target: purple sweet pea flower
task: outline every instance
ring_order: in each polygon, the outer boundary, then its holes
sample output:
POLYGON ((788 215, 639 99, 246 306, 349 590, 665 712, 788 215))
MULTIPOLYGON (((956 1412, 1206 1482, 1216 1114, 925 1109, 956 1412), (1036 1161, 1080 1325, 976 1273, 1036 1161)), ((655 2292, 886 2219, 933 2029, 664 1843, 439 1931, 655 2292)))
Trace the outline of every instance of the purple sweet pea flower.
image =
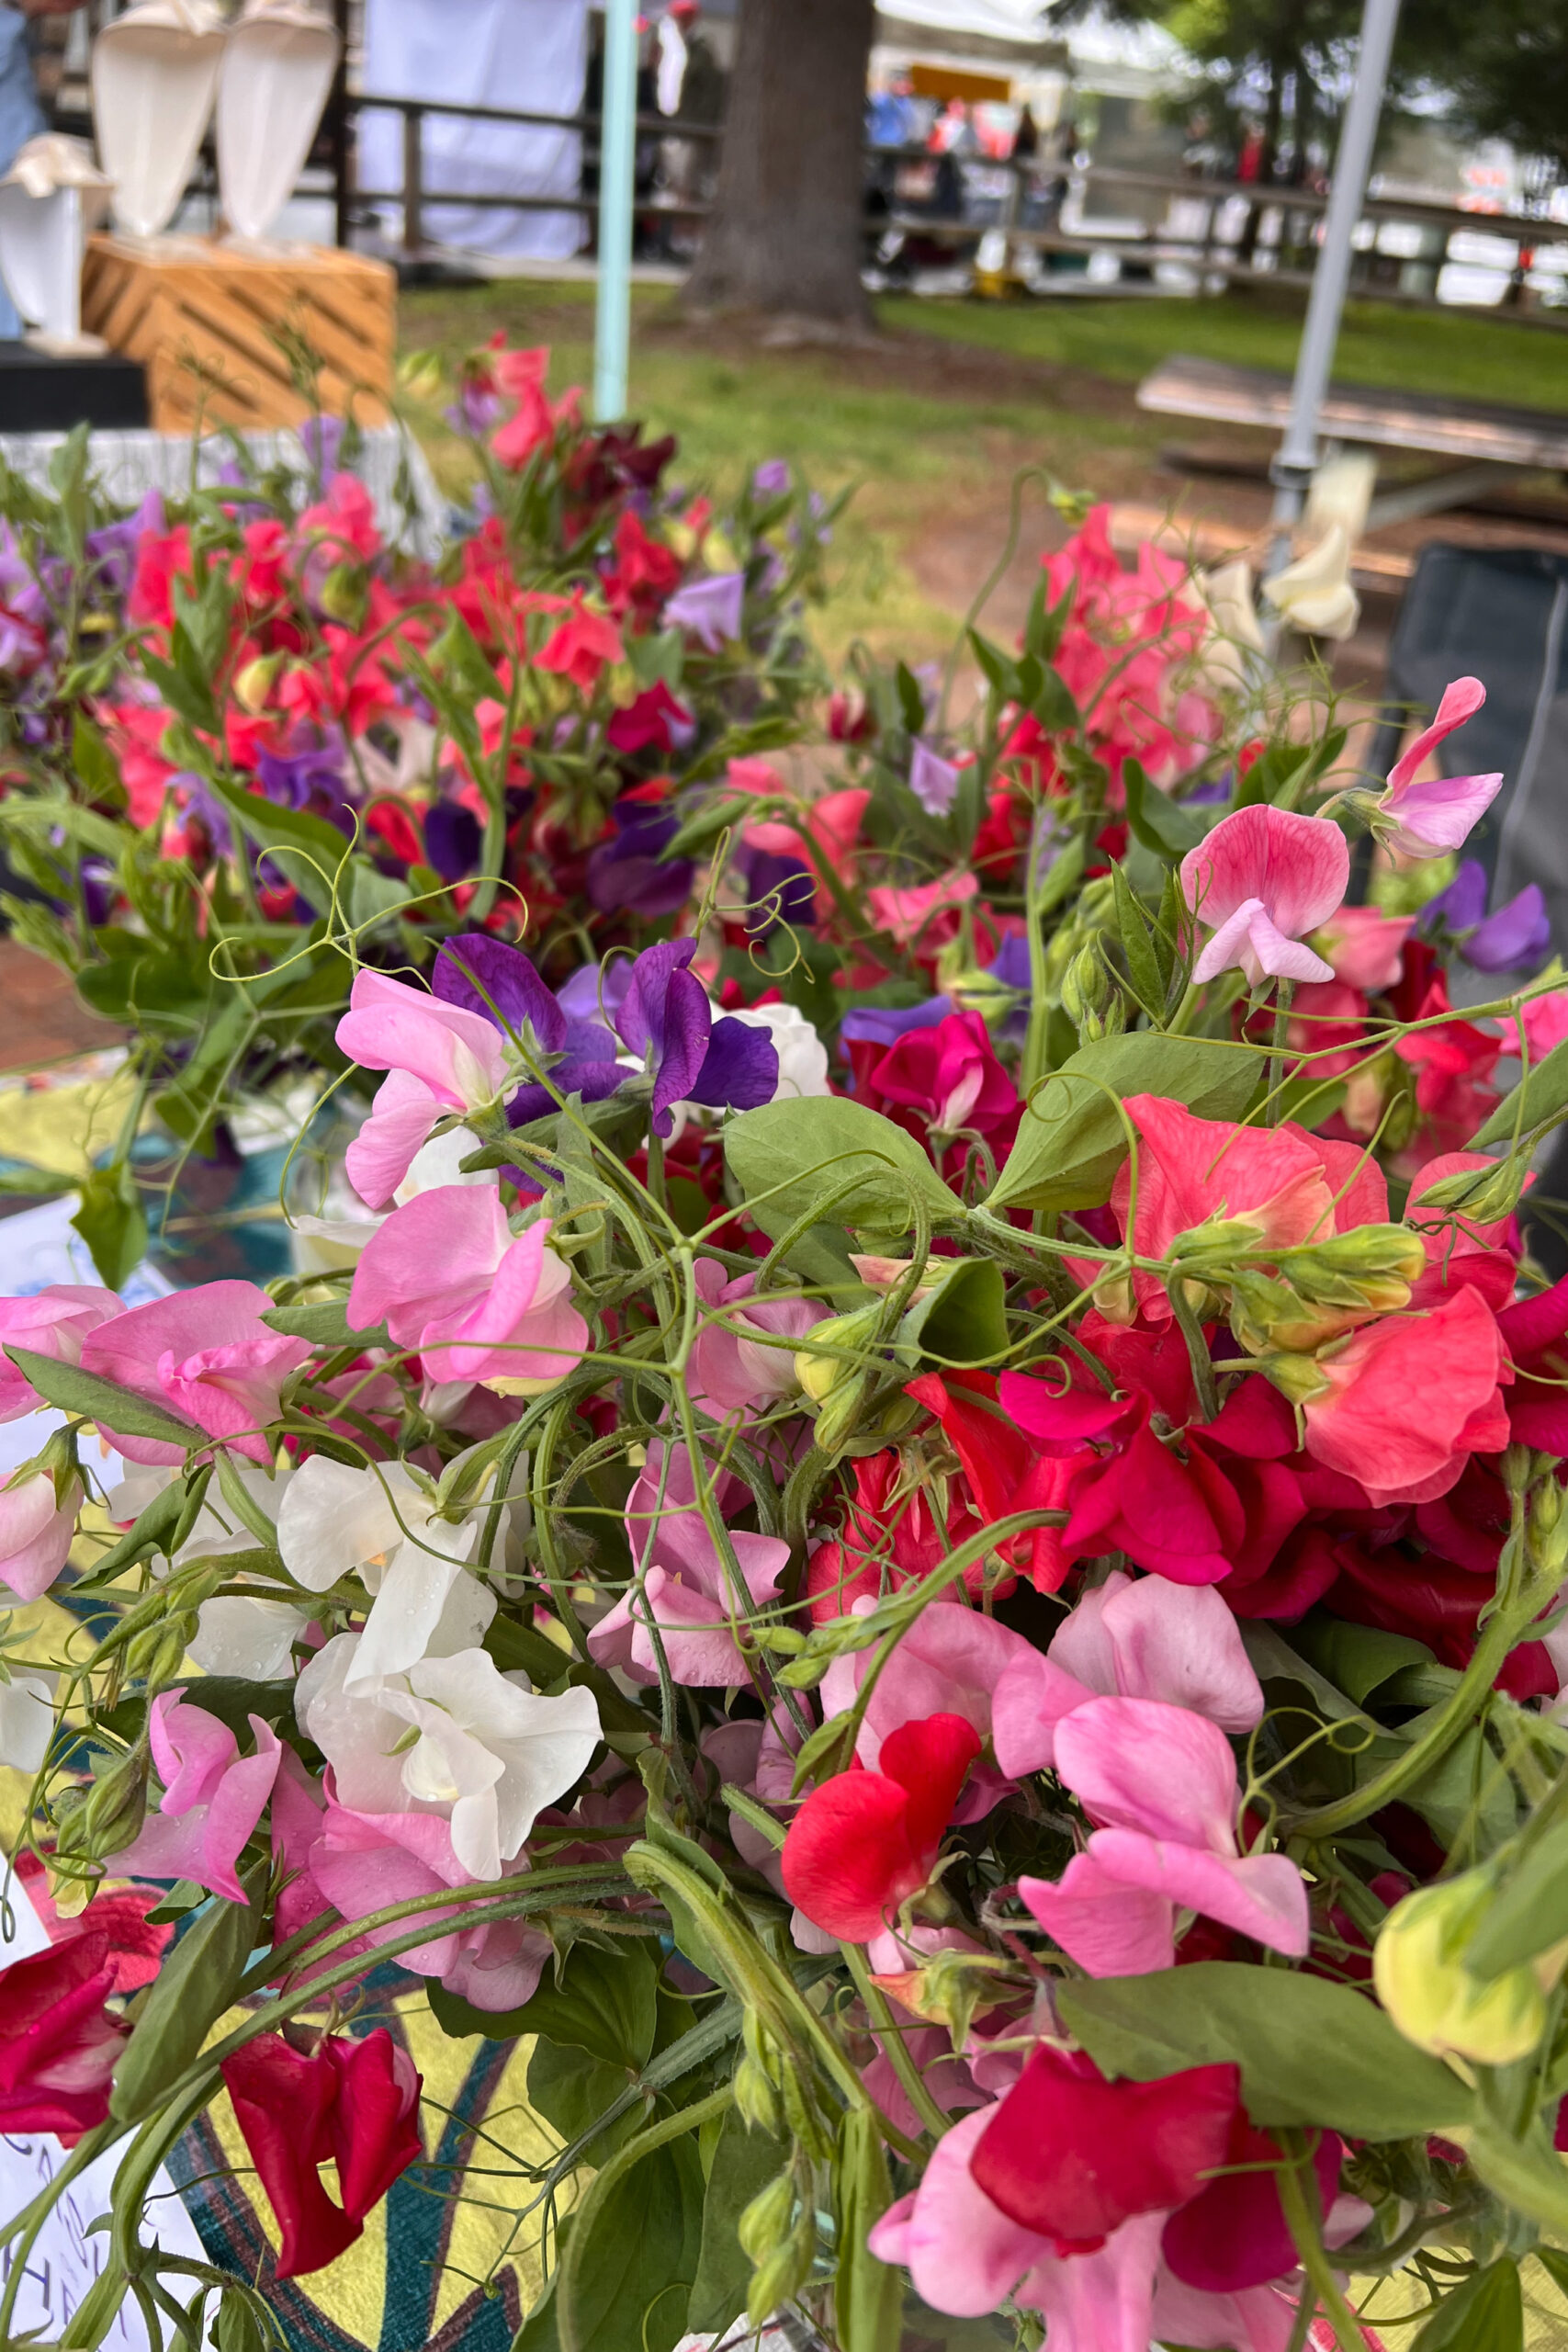
POLYGON ((1481 861, 1467 859, 1461 864, 1452 882, 1423 909, 1422 927, 1429 930, 1440 919, 1457 937, 1461 955, 1474 969, 1490 974, 1522 970, 1538 963, 1551 948, 1551 924, 1542 892, 1531 883, 1488 918, 1485 912, 1489 882, 1481 861))
POLYGON ((599 1025, 570 1018, 523 952, 488 935, 469 933, 447 941, 438 955, 432 977, 433 993, 444 1001, 479 1015, 523 1043, 549 1074, 549 1085, 537 1081, 523 1084, 507 1106, 508 1124, 516 1128, 550 1114, 561 1099, 577 1093, 585 1102, 602 1100, 615 1091, 625 1074, 616 1066, 615 1039, 599 1025))
POLYGON ((615 1027, 631 984, 632 966, 629 957, 618 956, 607 967, 593 962, 580 968, 557 992, 557 1001, 570 1022, 599 1026, 607 1036, 615 1027))
POLYGON ((688 940, 658 944, 637 957, 617 1024, 625 1046, 646 1061, 653 1076, 652 1126, 661 1137, 672 1133, 674 1104, 688 1101, 712 1107, 753 1108, 773 1101, 780 1079, 777 1049, 764 1030, 723 1016, 716 1021, 705 993, 689 968, 697 943, 688 940))
POLYGON ((341 741, 306 742, 288 752, 257 752, 256 775, 265 797, 279 806, 298 810, 313 809, 346 833, 352 831, 354 793, 346 779, 344 752, 341 741))
POLYGON ((1014 933, 1004 938, 988 970, 990 978, 1004 986, 1026 993, 1032 992, 1032 979, 1029 940, 1021 934, 1014 933))
POLYGON ((464 879, 474 871, 479 860, 483 838, 482 827, 471 809, 457 800, 438 800, 426 811, 423 829, 427 861, 443 880, 451 884, 464 879))
POLYGON ((310 417, 299 429, 299 437, 308 463, 313 471, 324 479, 337 471, 345 433, 344 420, 335 416, 321 415, 310 417))
POLYGON ((950 813, 955 798, 962 771, 958 766, 942 757, 924 738, 918 738, 914 743, 909 777, 909 788, 923 809, 931 817, 942 818, 950 813))
POLYGON ((500 420, 503 407, 501 395, 479 381, 472 379, 465 380, 460 389, 457 401, 445 411, 445 420, 453 432, 477 438, 485 436, 500 420))
POLYGON ((88 534, 84 544, 88 563, 96 569, 97 585, 111 597, 119 598, 128 592, 134 571, 137 548, 143 532, 164 533, 167 526, 162 492, 153 488, 131 514, 88 534))
POLYGON ((631 910, 651 920, 675 912, 687 899, 695 868, 691 860, 679 859, 660 864, 659 854, 679 831, 679 820, 663 806, 626 797, 610 811, 616 836, 594 848, 587 862, 587 888, 592 903, 603 913, 631 910))
POLYGON ((847 1042, 865 1042, 889 1048, 905 1034, 937 1026, 956 1009, 951 997, 942 994, 911 1008, 865 1007, 848 1012, 840 1025, 840 1037, 847 1042))
POLYGON ((742 572, 733 572, 705 577, 678 589, 663 607, 663 624, 689 631, 709 653, 719 653, 726 643, 739 640, 742 634, 745 583, 742 572))
POLYGON ((786 493, 791 486, 791 469, 787 461, 781 458, 763 462, 755 469, 751 484, 753 494, 760 498, 773 498, 786 493))
POLYGON ((779 921, 793 926, 812 924, 816 888, 813 876, 795 856, 753 849, 744 853, 752 910, 747 927, 751 937, 763 937, 779 921))

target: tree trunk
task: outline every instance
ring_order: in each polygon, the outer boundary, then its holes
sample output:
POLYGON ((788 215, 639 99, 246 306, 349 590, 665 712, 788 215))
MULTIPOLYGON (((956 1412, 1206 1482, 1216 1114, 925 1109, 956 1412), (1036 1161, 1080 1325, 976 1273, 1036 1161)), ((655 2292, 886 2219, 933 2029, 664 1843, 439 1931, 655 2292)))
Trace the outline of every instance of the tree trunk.
POLYGON ((865 88, 875 0, 743 0, 715 209, 684 296, 689 308, 710 311, 744 310, 796 316, 840 328, 868 326, 871 311, 862 283, 865 88))

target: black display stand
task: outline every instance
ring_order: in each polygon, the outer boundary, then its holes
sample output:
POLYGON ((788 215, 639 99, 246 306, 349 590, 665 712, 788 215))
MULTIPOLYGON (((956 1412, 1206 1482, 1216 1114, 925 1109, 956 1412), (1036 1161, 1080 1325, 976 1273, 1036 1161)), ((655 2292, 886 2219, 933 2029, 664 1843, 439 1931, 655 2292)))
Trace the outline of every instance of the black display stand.
POLYGON ((0 341, 0 434, 67 431, 84 423, 96 429, 142 429, 149 424, 144 372, 141 364, 114 353, 94 357, 62 357, 48 354, 20 341, 0 341))

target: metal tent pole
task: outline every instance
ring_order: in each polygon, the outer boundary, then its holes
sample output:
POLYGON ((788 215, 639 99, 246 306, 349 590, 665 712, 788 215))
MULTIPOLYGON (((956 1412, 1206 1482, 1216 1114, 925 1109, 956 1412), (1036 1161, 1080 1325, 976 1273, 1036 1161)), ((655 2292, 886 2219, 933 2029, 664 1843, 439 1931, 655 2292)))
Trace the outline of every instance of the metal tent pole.
POLYGON ((1400 0, 1364 0, 1359 54, 1334 168, 1322 245, 1315 266, 1295 370, 1290 420, 1269 475, 1277 490, 1271 516, 1276 528, 1267 569, 1272 576, 1291 560, 1291 533, 1301 514, 1318 458, 1318 424, 1332 369, 1350 270, 1354 233, 1359 216, 1380 121, 1400 0))
POLYGON ((594 413, 601 424, 623 419, 627 413, 637 70, 636 0, 606 0, 598 227, 598 257, 594 389, 594 413))

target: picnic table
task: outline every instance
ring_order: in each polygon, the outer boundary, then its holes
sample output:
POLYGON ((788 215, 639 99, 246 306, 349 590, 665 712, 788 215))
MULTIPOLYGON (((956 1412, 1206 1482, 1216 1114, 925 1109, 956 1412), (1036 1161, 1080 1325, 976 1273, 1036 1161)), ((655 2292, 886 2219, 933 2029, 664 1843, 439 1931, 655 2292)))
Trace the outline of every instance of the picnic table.
MULTIPOLYGON (((1373 498, 1366 524, 1373 528, 1461 505, 1495 482, 1505 468, 1568 474, 1568 415, 1388 388, 1334 384, 1323 403, 1319 427, 1326 444, 1423 452, 1459 461, 1416 482, 1401 482, 1373 498)), ((1138 386, 1137 404, 1151 412, 1282 432, 1290 415, 1291 380, 1281 373, 1174 354, 1138 386)))

